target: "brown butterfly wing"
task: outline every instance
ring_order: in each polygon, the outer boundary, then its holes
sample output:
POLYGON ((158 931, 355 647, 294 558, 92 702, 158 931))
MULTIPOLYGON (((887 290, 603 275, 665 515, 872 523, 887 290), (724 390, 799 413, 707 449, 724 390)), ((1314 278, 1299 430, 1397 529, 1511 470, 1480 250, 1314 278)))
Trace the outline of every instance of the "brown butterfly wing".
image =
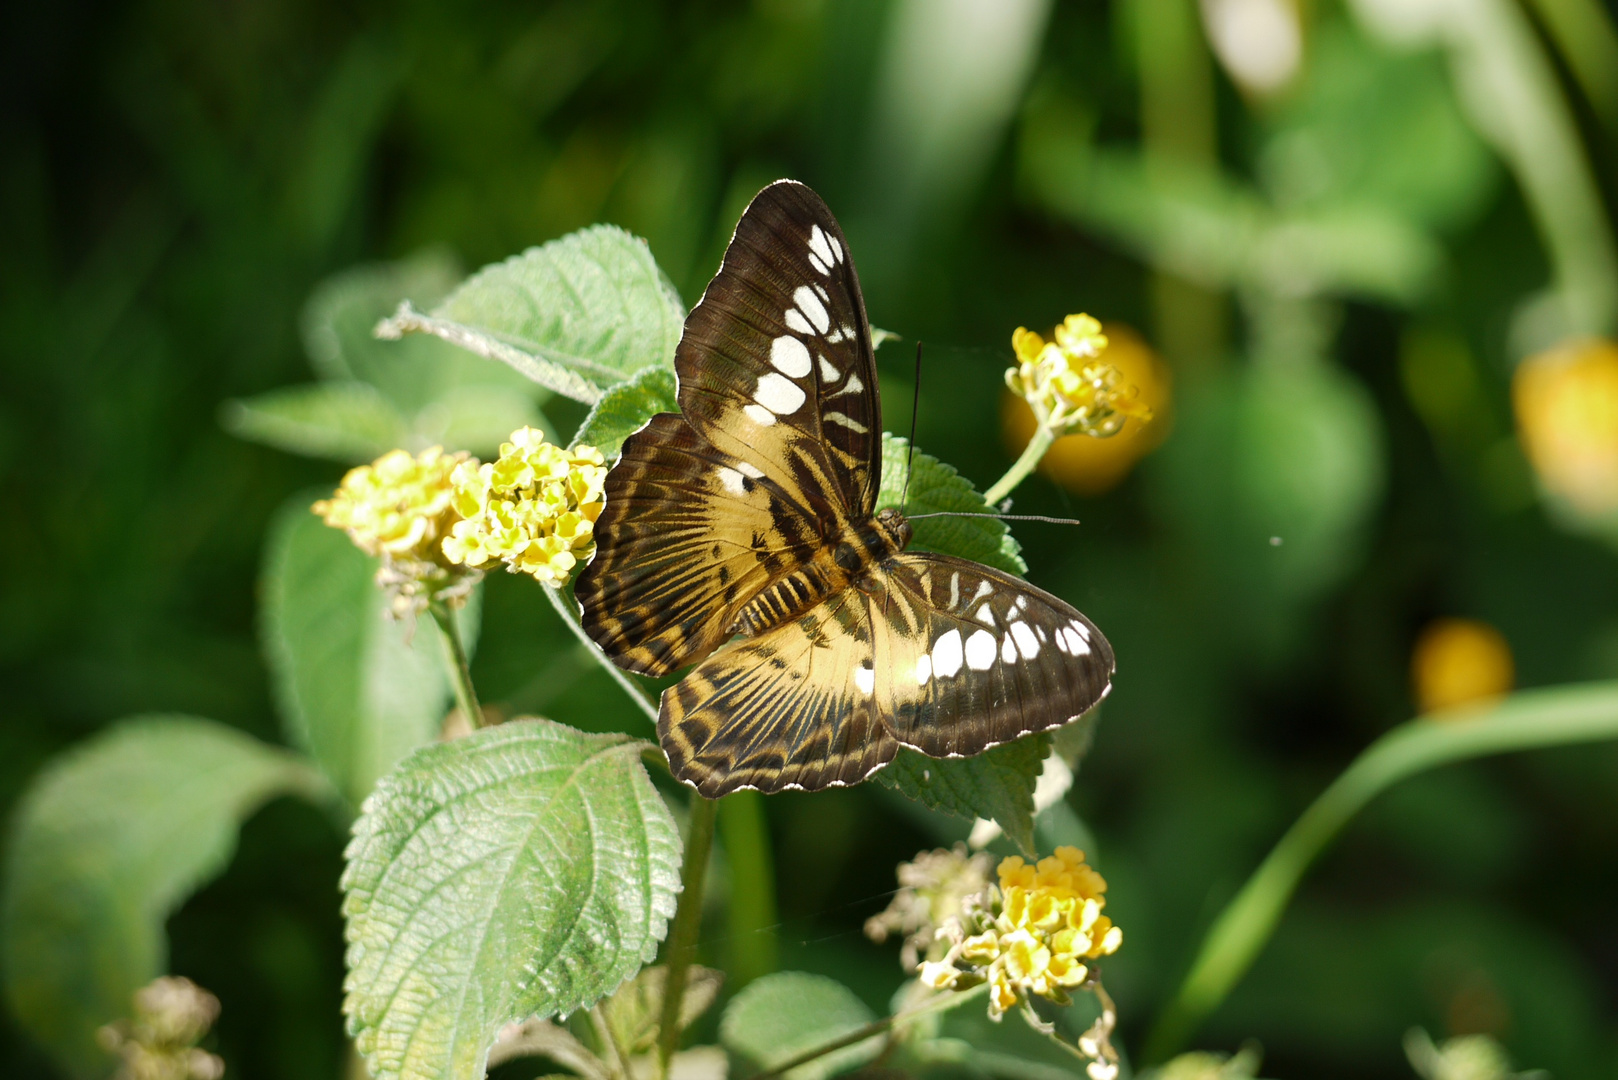
POLYGON ((756 465, 825 522, 829 536, 844 519, 871 514, 879 485, 881 416, 870 333, 861 292, 842 231, 820 197, 800 182, 780 181, 762 190, 742 215, 720 270, 687 320, 675 359, 681 411, 696 431, 720 450, 756 465))
POLYGON ((879 701, 885 725, 899 742, 934 757, 969 756, 1026 734, 1059 726, 1079 717, 1108 694, 1115 662, 1111 646, 1093 623, 1062 600, 1019 579, 974 562, 948 556, 921 553, 896 555, 870 576, 881 589, 871 598, 879 701))
POLYGON ((674 774, 711 799, 744 787, 770 792, 793 788, 811 791, 859 782, 892 759, 899 746, 883 725, 872 692, 874 666, 872 624, 864 595, 850 588, 835 595, 801 617, 716 653, 663 695, 657 729, 674 774))
POLYGON ((821 544, 804 509, 755 469, 714 448, 676 414, 660 414, 625 441, 618 464, 609 472, 605 485, 605 507, 595 526, 599 549, 577 582, 576 591, 586 631, 620 667, 646 675, 664 675, 709 653, 730 637, 736 617, 749 600, 779 575, 811 557, 821 544))

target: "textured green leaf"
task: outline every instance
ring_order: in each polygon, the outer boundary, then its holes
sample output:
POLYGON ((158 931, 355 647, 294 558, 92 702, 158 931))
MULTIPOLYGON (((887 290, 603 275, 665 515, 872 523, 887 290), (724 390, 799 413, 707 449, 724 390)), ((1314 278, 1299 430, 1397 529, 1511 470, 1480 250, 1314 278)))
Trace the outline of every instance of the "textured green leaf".
POLYGON ((397 409, 379 390, 364 382, 346 381, 306 385, 276 390, 252 398, 227 402, 221 410, 221 422, 227 431, 240 438, 269 445, 288 452, 350 463, 369 461, 409 441, 410 425, 397 409))
POLYGON ((1053 737, 1048 733, 1037 733, 994 748, 972 758, 934 759, 907 748, 901 750, 892 763, 876 775, 879 781, 930 808, 973 820, 980 818, 995 821, 1024 854, 1034 855, 1034 791, 1053 737))
POLYGON ((645 242, 614 226, 593 226, 484 268, 457 289, 427 317, 405 307, 377 329, 384 336, 426 332, 485 357, 501 360, 537 383, 580 401, 595 403, 605 389, 644 366, 670 366, 683 326, 684 310, 675 291, 659 269, 645 242))
MULTIPOLYGON (((292 741, 310 753, 335 784, 357 805, 383 774, 412 749, 436 737, 451 695, 439 633, 430 620, 395 622, 385 617, 386 597, 373 582, 377 561, 356 549, 345 534, 322 523, 309 509, 314 494, 305 492, 286 503, 272 525, 267 541, 262 584, 262 637, 274 679, 277 700, 292 741)), ((463 612, 463 628, 475 626, 475 607, 463 612)))
POLYGON ((608 389, 592 409, 580 427, 573 442, 595 446, 610 458, 617 455, 625 438, 645 424, 653 415, 666 412, 678 412, 677 383, 672 369, 660 366, 642 369, 629 379, 608 389))
POLYGON ((73 1076, 96 1076, 108 1072, 109 1062, 94 1040, 97 1027, 129 1013, 133 992, 166 970, 165 919, 200 884, 215 875, 229 859, 240 822, 271 797, 290 792, 325 798, 330 792, 317 772, 297 757, 212 721, 180 716, 148 716, 123 721, 61 755, 40 774, 22 800, 12 828, 0 922, 7 997, 13 1013, 73 1076))
POLYGON ((421 748, 378 784, 356 825, 343 881, 349 969, 345 1007, 351 1031, 376 1080, 481 1080, 489 1047, 509 1021, 571 1013, 607 995, 651 958, 672 914, 679 883, 679 840, 669 812, 639 763, 644 744, 616 734, 588 734, 545 720, 529 719, 483 729, 461 739, 421 748))
MULTIPOLYGON (((877 502, 878 507, 899 506, 907 515, 949 510, 984 515, 994 512, 966 478, 960 475, 954 468, 917 449, 913 458, 914 476, 905 495, 907 440, 884 432, 881 488, 877 502)), ((915 521, 912 549, 955 555, 1019 575, 1026 573, 1026 565, 1020 555, 1020 548, 1004 522, 991 516, 934 518, 915 521)))
MULTIPOLYGON (((721 1024, 721 1040, 727 1049, 763 1070, 777 1066, 830 1041, 850 1034, 876 1019, 866 1005, 849 989, 827 977, 801 972, 780 972, 757 979, 737 994, 726 1009, 721 1024)), ((874 1037, 818 1058, 785 1073, 787 1080, 823 1080, 872 1061, 880 1050, 881 1036, 874 1037)))

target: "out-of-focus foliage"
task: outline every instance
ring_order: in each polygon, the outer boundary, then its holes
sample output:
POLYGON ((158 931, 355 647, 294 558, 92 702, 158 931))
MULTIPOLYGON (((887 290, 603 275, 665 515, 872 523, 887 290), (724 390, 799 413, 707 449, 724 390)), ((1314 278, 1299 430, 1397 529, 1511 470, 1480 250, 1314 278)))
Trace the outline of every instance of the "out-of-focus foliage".
MULTIPOLYGON (((1117 486, 1027 482, 1015 510, 1081 517, 1084 527, 1017 526, 1030 577, 1092 615, 1119 652, 1118 686, 1071 792, 1034 823, 1040 847, 1078 842, 1112 882, 1108 907, 1131 937, 1106 968, 1128 1046, 1138 1046, 1215 914, 1283 830, 1359 749, 1412 713, 1411 657, 1422 628, 1444 616, 1482 620, 1504 636, 1523 687, 1618 676, 1618 570, 1609 523, 1568 509, 1568 479, 1543 449, 1571 427, 1526 418, 1523 360, 1576 331, 1610 340, 1614 104, 1600 71, 1611 20, 1585 0, 1273 4, 1298 21, 1294 67, 1242 67, 1239 32, 1209 54, 1201 13, 1237 3, 841 0, 237 7, 178 2, 32 6, 0 47, 0 87, 14 106, 0 126, 0 484, 0 674, 7 688, 0 795, 12 821, 8 867, 38 851, 18 828, 61 772, 16 802, 48 757, 126 715, 159 710, 207 715, 268 742, 297 740, 282 654, 259 634, 256 590, 270 522, 285 499, 395 445, 484 451, 525 422, 568 441, 587 408, 426 334, 380 343, 368 331, 403 300, 431 314, 466 267, 493 263, 599 222, 642 235, 686 306, 697 299, 747 198, 781 174, 813 183, 845 224, 874 322, 927 343, 915 437, 983 490, 1009 465, 998 409, 1013 326, 1047 327, 1074 309, 1137 326, 1173 375, 1174 424, 1117 486)), ((1268 1077, 1406 1075, 1403 1032, 1492 1033, 1518 1061, 1566 1080, 1606 1075, 1618 1051, 1610 853, 1618 843, 1618 753, 1609 745, 1451 766, 1392 788, 1308 878, 1270 948, 1196 1041, 1228 1050, 1256 1036, 1268 1077)), ((170 965, 220 996, 216 1048, 240 1078, 339 1077, 346 1065, 337 1001, 343 948, 334 891, 343 826, 285 800, 247 820, 235 860, 166 922, 170 965)), ((764 801, 774 879, 727 872, 723 849, 701 959, 725 960, 731 905, 780 914, 758 927, 779 967, 837 979, 877 1014, 902 979, 893 955, 857 934, 902 861, 971 827, 868 786, 764 801)), ((541 711, 598 732, 650 732, 525 582, 497 573, 485 583, 475 676, 486 703, 508 715, 541 711)), ((1035 1036, 961 1011, 938 1023, 961 1050, 1044 1077, 1072 1067, 1035 1036)), ((353 742, 318 757, 350 797, 427 729, 368 742, 359 716, 353 742)), ((54 1069, 10 1017, 0 1020, 0 1073, 52 1077, 54 1069)), ((909 426, 910 353, 880 354, 890 430, 909 426)), ((437 661, 427 623, 386 647, 399 663, 437 661)), ((318 662, 351 663, 364 642, 308 612, 303 624, 345 642, 318 662)), ((170 895, 141 924, 160 943, 170 895)))

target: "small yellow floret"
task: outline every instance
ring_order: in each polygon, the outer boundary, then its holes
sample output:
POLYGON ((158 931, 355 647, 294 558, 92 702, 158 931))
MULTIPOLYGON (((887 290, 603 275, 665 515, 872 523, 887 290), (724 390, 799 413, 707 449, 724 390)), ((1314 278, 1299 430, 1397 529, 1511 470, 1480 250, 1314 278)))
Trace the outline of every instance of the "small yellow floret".
POLYGON ((415 456, 401 449, 388 452, 371 464, 350 469, 332 498, 315 503, 312 508, 328 525, 345 530, 356 545, 372 556, 431 559, 449 518, 452 491, 451 474, 467 457, 465 453, 445 454, 441 447, 433 447, 415 456))
POLYGON ((1077 432, 1103 438, 1117 433, 1130 415, 1146 422, 1153 412, 1142 400, 1137 388, 1126 383, 1116 367, 1098 360, 1109 344, 1099 322, 1086 314, 1068 315, 1048 342, 1037 333, 1020 326, 1011 337, 1018 364, 1006 371, 1006 384, 1029 404, 1040 424, 1058 434, 1077 432))
POLYGON ((1511 649, 1502 634, 1489 624, 1473 620, 1446 618, 1436 620, 1424 628, 1416 643, 1412 658, 1412 681, 1419 708, 1425 713, 1473 702, 1485 701, 1510 691, 1514 680, 1514 667, 1511 649))
POLYGON ((594 551, 593 527, 604 505, 603 486, 607 470, 601 453, 589 445, 566 449, 546 442, 543 432, 527 426, 513 433, 510 441, 502 445, 498 460, 488 463, 465 462, 455 469, 453 506, 460 518, 442 543, 443 556, 453 563, 478 569, 496 561, 505 564, 509 571, 527 573, 546 585, 564 585, 580 562, 586 561, 594 551))
POLYGON ((1513 399, 1521 442, 1545 489, 1583 516, 1601 518, 1618 514, 1618 343, 1600 338, 1569 343, 1523 360, 1513 380, 1513 399))

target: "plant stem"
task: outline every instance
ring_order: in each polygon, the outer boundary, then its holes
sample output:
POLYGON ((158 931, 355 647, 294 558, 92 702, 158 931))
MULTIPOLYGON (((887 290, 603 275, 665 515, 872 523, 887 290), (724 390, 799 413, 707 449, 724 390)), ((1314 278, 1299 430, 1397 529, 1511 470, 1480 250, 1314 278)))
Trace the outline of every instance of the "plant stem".
POLYGON ((558 587, 544 586, 544 590, 553 607, 574 635, 652 722, 655 726, 658 718, 658 709, 624 671, 616 666, 584 631, 570 605, 558 587))
POLYGON ((1172 1056, 1229 994, 1268 941, 1305 872, 1329 842, 1370 799, 1398 781, 1432 767, 1493 753, 1618 738, 1618 681, 1519 692, 1491 707, 1461 707, 1414 720, 1386 733, 1358 757, 1294 823, 1208 931, 1198 956, 1175 996, 1156 1023, 1146 1046, 1146 1061, 1156 1064, 1172 1056))
POLYGON ((429 609, 441 633, 447 656, 451 683, 457 705, 472 731, 484 726, 484 718, 471 677, 468 659, 454 614, 442 601, 434 600, 429 603, 429 609))
POLYGON ((928 1000, 916 1008, 895 1014, 873 1022, 794 1057, 765 1071, 755 1074, 750 1080, 777 1080, 789 1071, 818 1058, 878 1035, 900 1024, 932 1012, 956 1008, 986 994, 989 986, 985 983, 966 991, 941 994, 928 1000))
POLYGON ((1055 433, 1043 424, 1038 426, 1022 454, 1001 479, 989 488, 984 494, 985 503, 995 507, 1020 484, 1037 466, 1055 440, 1055 433))
POLYGON ((665 955, 665 976, 658 1035, 659 1074, 667 1078, 670 1061, 681 1037, 680 1015, 687 977, 694 954, 701 921, 706 873, 713 842, 718 802, 693 794, 682 868, 682 886, 665 955))

